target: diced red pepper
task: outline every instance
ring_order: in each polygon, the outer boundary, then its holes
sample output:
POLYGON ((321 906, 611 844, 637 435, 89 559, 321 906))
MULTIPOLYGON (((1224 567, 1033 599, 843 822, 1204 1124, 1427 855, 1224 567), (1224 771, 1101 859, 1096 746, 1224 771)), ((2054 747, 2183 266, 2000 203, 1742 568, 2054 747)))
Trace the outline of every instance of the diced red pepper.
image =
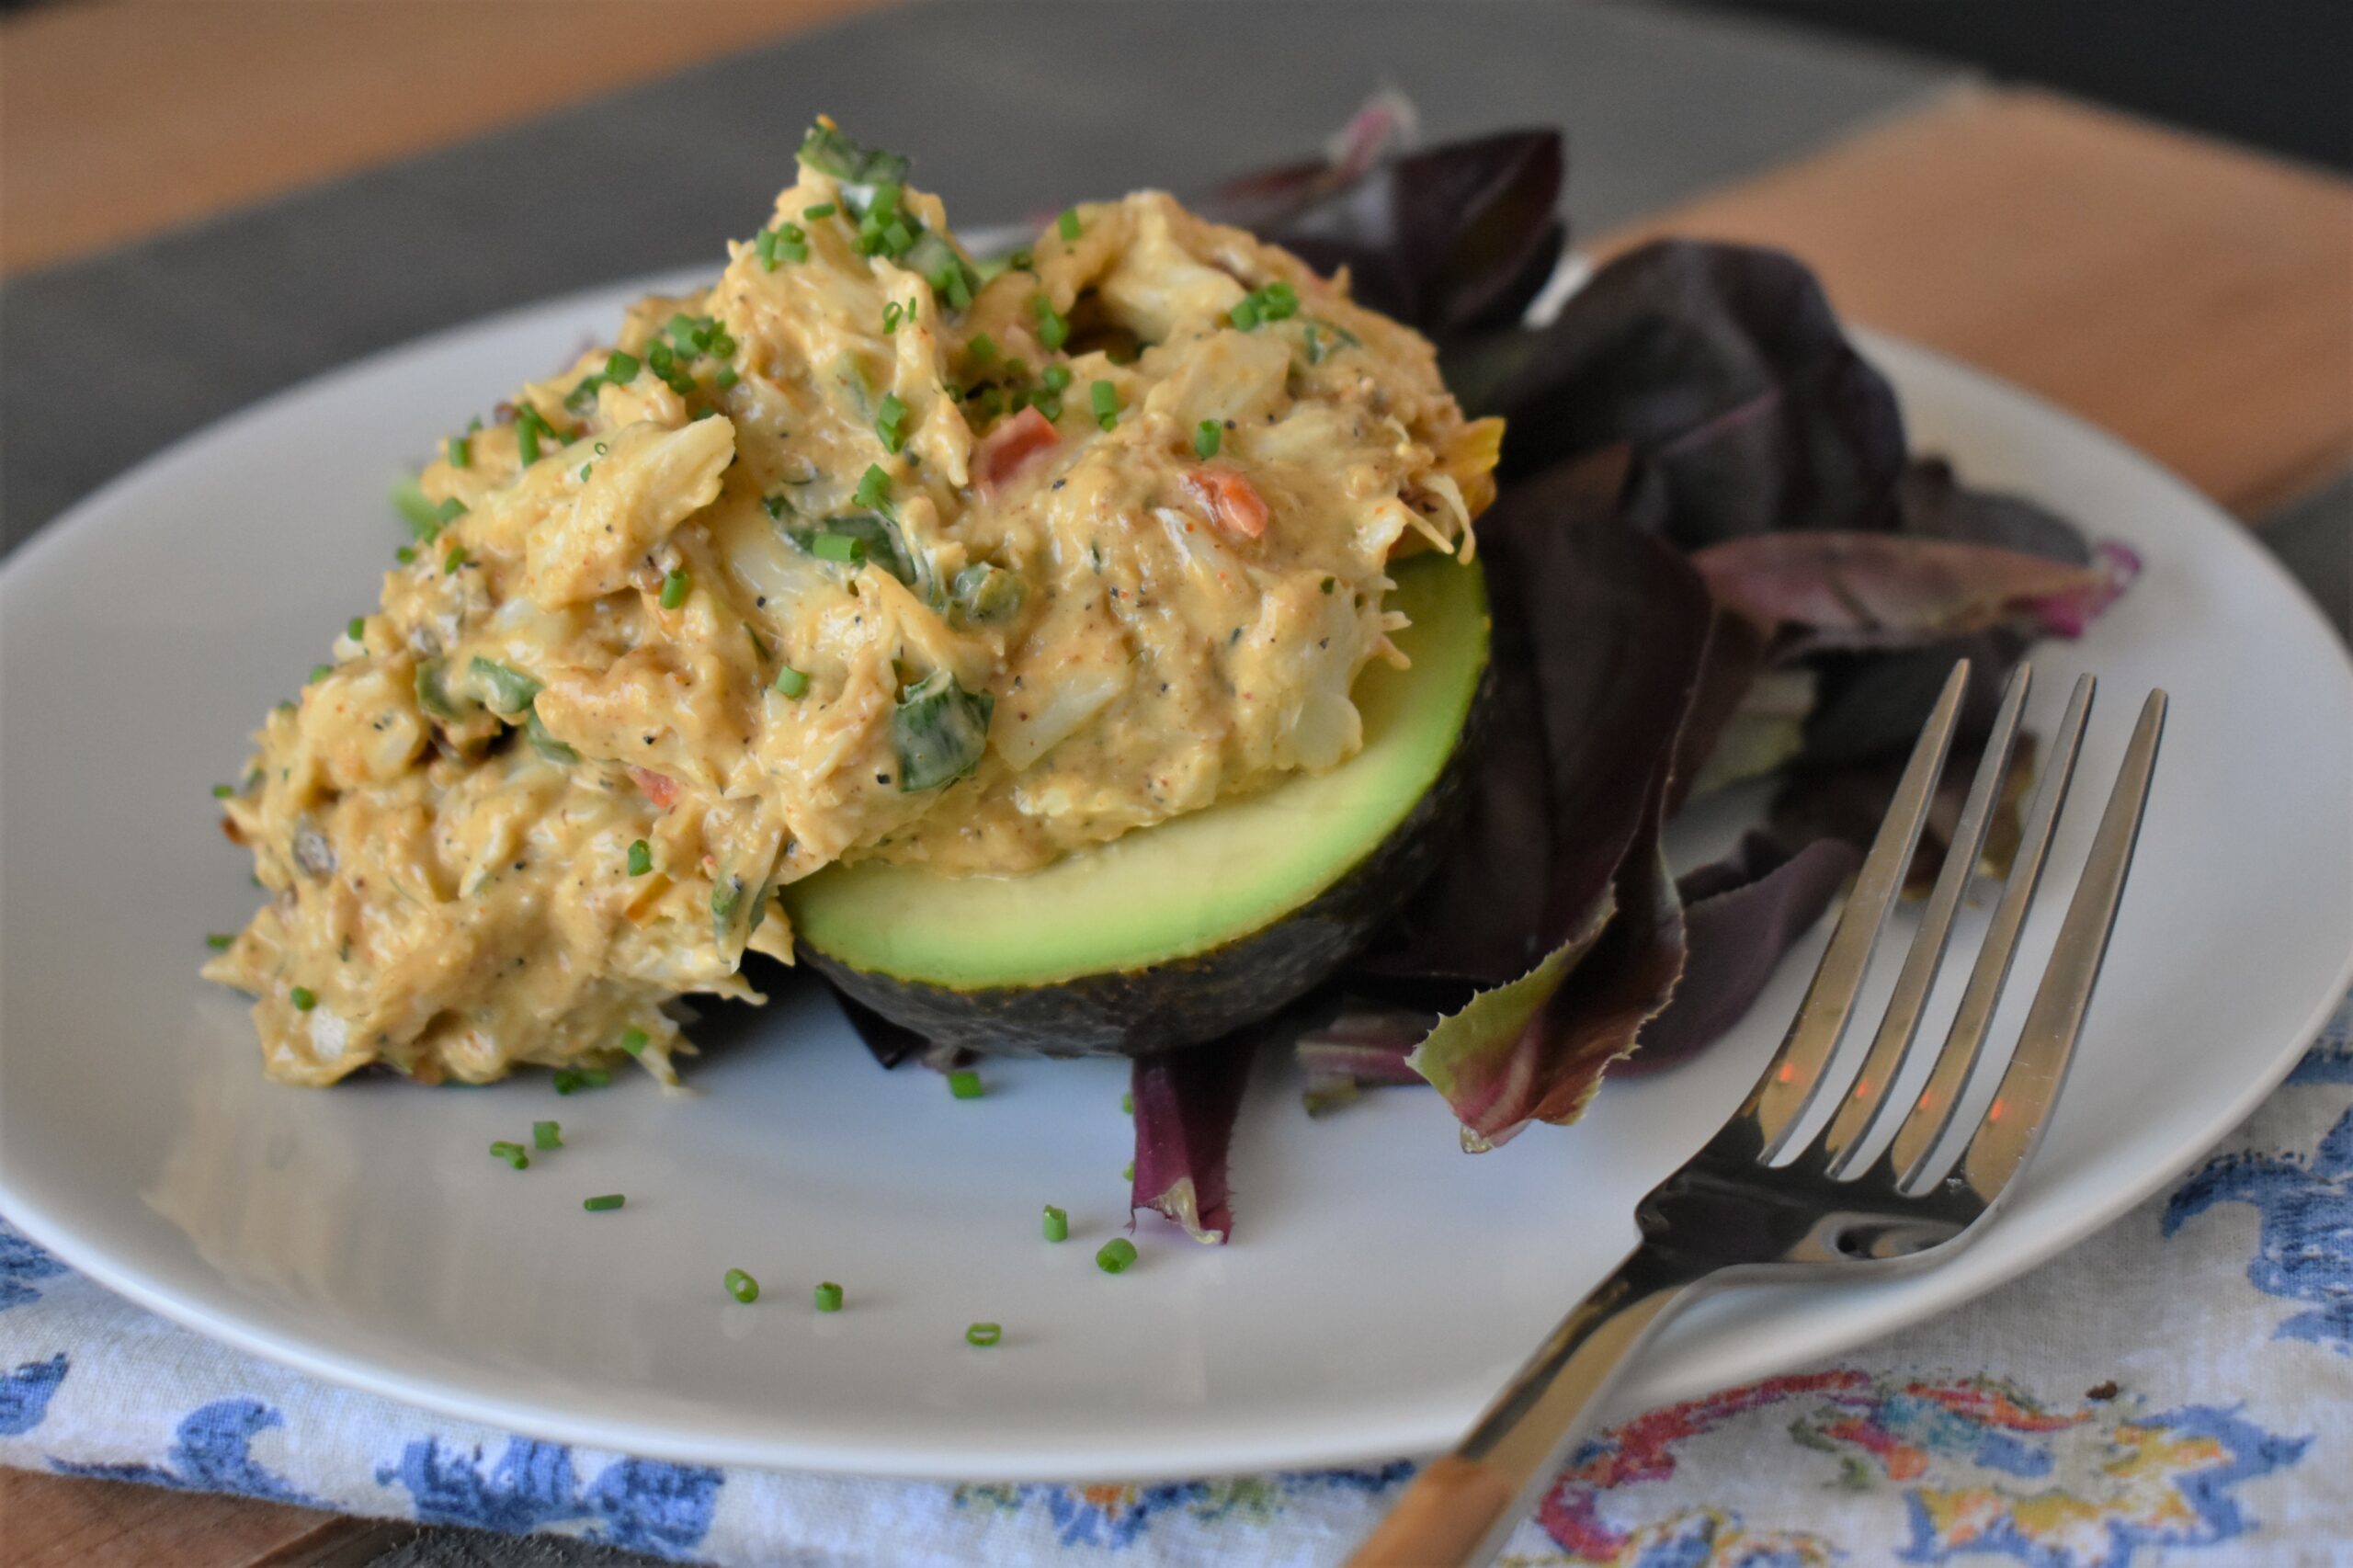
POLYGON ((1207 507, 1213 521, 1225 531, 1238 537, 1255 540, 1264 536, 1269 516, 1267 504, 1245 477, 1231 469, 1207 466, 1194 469, 1186 475, 1186 483, 1207 507))
POLYGON ((974 454, 973 467, 976 482, 983 494, 992 496, 1013 483, 1029 467, 1061 443, 1056 427, 1034 407, 1028 407, 1002 423, 979 443, 974 454))
POLYGON ((642 767, 632 767, 627 770, 632 781, 652 803, 665 811, 675 805, 683 795, 682 788, 677 781, 662 773, 642 767))

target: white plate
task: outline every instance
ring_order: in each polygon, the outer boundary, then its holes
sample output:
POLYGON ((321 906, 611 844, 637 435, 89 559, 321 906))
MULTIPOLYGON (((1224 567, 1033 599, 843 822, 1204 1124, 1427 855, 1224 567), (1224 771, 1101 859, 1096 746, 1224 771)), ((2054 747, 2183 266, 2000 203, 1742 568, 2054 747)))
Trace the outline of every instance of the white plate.
MULTIPOLYGON (((1737 1037, 1688 1070, 1608 1087, 1584 1124, 1467 1158, 1437 1096, 1400 1090, 1311 1124, 1285 1062, 1267 1062, 1238 1135, 1239 1238, 1208 1250, 1148 1221, 1131 1273, 1104 1277, 1091 1255, 1124 1219, 1122 1068, 1105 1062, 992 1065, 988 1098, 957 1103, 927 1072, 881 1073, 816 993, 722 1024, 685 1099, 642 1083, 558 1099, 544 1074, 472 1093, 371 1081, 322 1093, 265 1082, 241 1000, 197 981, 203 932, 234 928, 254 901, 243 856, 220 840, 207 787, 240 766, 245 732, 372 597, 398 533, 382 496, 404 464, 612 321, 635 285, 566 299, 392 351, 267 402, 145 464, 40 534, 1 574, 0 1210, 81 1270, 173 1319, 319 1374, 485 1423, 675 1460, 932 1477, 1142 1478, 1361 1460, 1440 1447, 1631 1234, 1631 1204, 1733 1105, 1793 1004, 1804 952, 1737 1037), (568 1147, 517 1175, 484 1153, 544 1116, 562 1119, 568 1147), (721 1290, 728 1267, 754 1272, 767 1294, 746 1308, 721 1290), (844 1284, 849 1310, 821 1317, 808 1304, 819 1279, 844 1284), (1041 1243, 1041 1203, 1070 1210, 1070 1244, 1041 1243), (993 1350, 962 1343, 973 1319, 1006 1325, 993 1350), (622 1212, 584 1214, 583 1195, 625 1191, 622 1212)), ((2141 853, 2077 1073, 2024 1192, 1983 1242, 1937 1273, 1875 1287, 1732 1298, 1674 1328, 1625 1403, 1680 1398, 1837 1350, 1983 1292, 2120 1212, 2222 1134, 2279 1079, 2346 984, 2353 935, 2353 669, 2313 610, 2234 523, 2148 462, 2051 408, 1914 347, 1874 341, 1926 449, 1950 450, 1972 480, 2027 491, 2145 555, 2147 574, 2083 643, 2046 652, 2036 714, 2044 727, 2078 666, 2108 682, 2086 758, 2096 801, 2143 689, 2171 687, 2174 718, 2141 853)), ((2088 832, 2088 809, 2072 816, 2022 972, 2038 963, 2088 832)), ((1687 860, 1726 825, 1678 832, 1687 860)))

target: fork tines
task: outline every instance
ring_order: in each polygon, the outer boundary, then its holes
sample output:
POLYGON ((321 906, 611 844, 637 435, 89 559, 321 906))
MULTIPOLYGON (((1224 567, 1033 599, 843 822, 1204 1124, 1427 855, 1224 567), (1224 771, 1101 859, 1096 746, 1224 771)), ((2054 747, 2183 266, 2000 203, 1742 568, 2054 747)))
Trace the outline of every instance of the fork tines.
MULTIPOLYGON (((1935 1064, 1883 1153, 1867 1165, 1860 1157, 1891 1108, 1952 934, 1953 924, 2001 801, 2031 676, 2022 663, 2009 678, 1939 872, 1876 1033, 1858 1069, 1835 1063, 1886 917, 1904 884, 1949 750, 1970 671, 1963 660, 1952 671, 1924 728, 1794 1021, 1743 1109, 1768 1165, 1786 1152, 1819 1095, 1836 1092, 1839 1107, 1792 1165, 1838 1182, 1860 1182, 1891 1192, 1923 1192, 1945 1179, 1946 1163, 1936 1158, 1979 1065, 2069 791, 2096 688, 2089 674, 2078 678, 2059 724, 2013 864, 1935 1064)), ((2167 697, 2158 689, 2145 702, 2047 967, 1994 1098, 1951 1170, 1977 1204, 1989 1203, 2029 1156, 2063 1081, 2107 948, 2141 824, 2165 719, 2167 697)))

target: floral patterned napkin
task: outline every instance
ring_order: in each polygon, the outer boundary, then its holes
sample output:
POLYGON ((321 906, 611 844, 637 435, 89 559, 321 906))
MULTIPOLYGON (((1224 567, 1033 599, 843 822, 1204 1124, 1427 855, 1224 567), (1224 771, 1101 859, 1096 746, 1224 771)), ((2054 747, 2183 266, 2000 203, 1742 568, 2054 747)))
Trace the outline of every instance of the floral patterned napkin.
MULTIPOLYGON (((2055 1261, 1957 1312, 1825 1364, 1640 1415, 1589 1443, 1508 1545, 1509 1562, 1688 1568, 1975 1560, 2061 1568, 2190 1562, 2307 1564, 2343 1560, 2353 1544, 2353 1003, 2348 1003, 2279 1092, 2174 1187, 2055 1261)), ((1333 1562, 1371 1526, 1412 1464, 1145 1485, 944 1485, 816 1477, 670 1464, 527 1439, 328 1385, 215 1344, 111 1297, 0 1225, 0 1462, 501 1530, 561 1532, 688 1562, 837 1564, 1333 1562)))

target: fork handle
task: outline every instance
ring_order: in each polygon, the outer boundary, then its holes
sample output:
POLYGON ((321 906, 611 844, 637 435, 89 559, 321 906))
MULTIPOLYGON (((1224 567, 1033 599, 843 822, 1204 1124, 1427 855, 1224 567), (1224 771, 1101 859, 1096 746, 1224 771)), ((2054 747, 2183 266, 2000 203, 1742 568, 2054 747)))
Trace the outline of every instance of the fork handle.
POLYGON ((1461 1568, 1487 1562, 1554 1474, 1629 1361, 1658 1325, 1690 1297, 1709 1271, 1670 1256, 1645 1241, 1573 1310, 1486 1410, 1452 1453, 1435 1460, 1415 1477, 1372 1534, 1349 1560, 1349 1568, 1461 1568))

